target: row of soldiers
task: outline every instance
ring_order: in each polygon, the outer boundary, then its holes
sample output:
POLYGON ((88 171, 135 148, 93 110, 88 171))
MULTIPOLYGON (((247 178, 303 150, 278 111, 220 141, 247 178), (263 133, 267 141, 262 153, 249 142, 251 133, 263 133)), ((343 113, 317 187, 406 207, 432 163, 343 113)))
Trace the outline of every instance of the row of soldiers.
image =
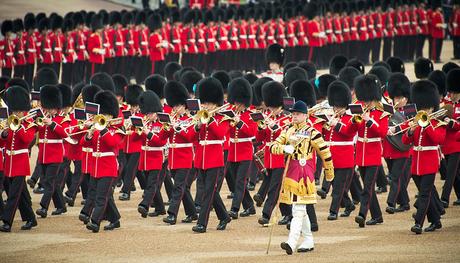
POLYGON ((431 6, 424 3, 405 2, 389 4, 385 2, 350 2, 336 1, 326 4, 319 1, 313 1, 307 4, 287 1, 284 5, 263 4, 205 10, 193 9, 167 9, 136 11, 111 11, 101 10, 97 13, 83 11, 67 13, 64 17, 54 13, 48 17, 43 13, 27 13, 23 19, 5 20, 2 24, 3 39, 0 44, 0 67, 3 75, 25 78, 30 86, 38 67, 53 67, 62 83, 73 85, 101 71, 111 74, 119 73, 140 83, 151 73, 163 73, 163 67, 167 62, 174 61, 186 66, 192 66, 208 75, 214 70, 253 70, 259 73, 265 70, 263 52, 267 46, 277 43, 286 48, 286 61, 308 60, 321 67, 326 67, 333 55, 338 54, 359 58, 365 65, 394 55, 408 62, 423 56, 423 47, 428 38, 429 54, 424 55, 438 62, 447 27, 454 39, 454 57, 459 59, 460 13, 458 4, 454 5, 454 15, 449 23, 445 22, 439 2, 433 0, 431 6))
POLYGON ((364 75, 364 66, 337 55, 331 63, 331 73, 317 77, 295 63, 285 64, 285 50, 280 44, 273 44, 266 50, 267 63, 282 70, 282 82, 278 82, 279 74, 270 71, 262 76, 250 74, 231 77, 225 72, 219 71, 207 78, 192 69, 179 67, 165 79, 155 74, 145 80, 145 87, 130 83, 121 75, 94 74, 88 84, 79 84, 72 88, 59 82, 57 75, 52 69, 44 68, 38 72, 33 87, 40 94, 32 99, 41 101, 31 109, 28 84, 22 79, 8 79, 3 97, 11 117, 3 123, 2 140, 5 144, 3 170, 5 175, 8 197, 2 216, 1 231, 10 231, 16 209, 20 210, 22 218, 26 223, 21 229, 29 229, 37 225, 24 177, 30 175, 29 150, 38 132, 37 176, 26 181, 32 187, 40 180, 44 190, 40 205, 35 214, 47 218, 51 199, 56 208, 51 215, 65 214, 67 205, 73 206, 79 189, 86 200, 78 218, 93 232, 99 231, 101 221, 109 220, 105 230, 120 228, 120 216, 112 194, 118 182, 123 185, 119 200, 129 200, 135 177, 145 191, 137 211, 146 218, 152 205, 155 209, 151 216, 169 214, 162 220, 168 224, 176 224, 180 203, 184 203, 185 217, 183 223, 197 222, 192 231, 201 233, 207 231, 209 215, 213 207, 219 220, 217 230, 224 230, 231 220, 256 214, 255 206, 264 204, 258 223, 268 226, 279 200, 283 224, 290 223, 291 234, 281 247, 290 253, 295 249, 301 232, 305 239, 297 251, 308 252, 314 248, 311 232, 318 229, 315 211, 316 194, 314 173, 320 162, 324 168, 325 181, 332 181, 332 201, 328 220, 337 220, 340 207, 346 207, 343 216, 350 216, 356 206, 347 194, 358 194, 360 209, 354 220, 361 227, 383 223, 383 216, 375 194, 375 183, 382 166, 382 156, 386 158, 392 176, 386 211, 392 213, 410 209, 407 185, 412 177, 419 191, 412 231, 420 235, 426 214, 431 225, 424 230, 428 232, 441 228, 440 214, 445 212, 453 185, 458 187, 459 129, 458 117, 460 113, 458 79, 460 69, 450 62, 446 73, 432 70, 432 62, 426 59, 417 59, 416 74, 421 80, 411 84, 403 72, 403 64, 380 62, 364 75), (264 180, 254 200, 246 188, 256 154, 261 159, 264 180), (389 116, 401 110, 405 119, 409 118, 411 111, 406 109, 409 102, 424 116, 389 127, 389 116), (433 184, 441 159, 442 152, 447 163, 446 181, 440 198, 433 184), (219 194, 224 178, 233 193, 231 207, 227 210, 219 194), (168 211, 164 207, 160 190, 167 176, 174 179, 170 187, 168 211), (401 141, 408 149, 402 150, 389 143, 387 136, 394 134, 403 129, 401 141), (451 106, 450 114, 434 115, 441 103, 451 106), (197 192, 194 199, 189 189, 195 180, 197 192), (74 162, 74 173, 69 173, 69 162, 74 162), (66 176, 71 179, 65 193, 64 186, 67 181, 66 176), (351 187, 362 188, 353 193, 351 187))

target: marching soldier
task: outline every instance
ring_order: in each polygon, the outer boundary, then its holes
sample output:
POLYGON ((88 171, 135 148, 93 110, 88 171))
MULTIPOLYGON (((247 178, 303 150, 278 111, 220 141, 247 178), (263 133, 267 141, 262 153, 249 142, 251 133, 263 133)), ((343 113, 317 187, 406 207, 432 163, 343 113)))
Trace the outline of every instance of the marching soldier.
POLYGON ((375 192, 375 184, 378 172, 381 166, 382 146, 382 138, 386 137, 388 126, 388 117, 379 105, 381 98, 380 84, 378 80, 374 75, 369 74, 360 76, 355 79, 354 85, 356 97, 363 107, 363 114, 359 117, 354 116, 353 121, 357 123, 358 129, 358 137, 356 145, 356 165, 357 165, 364 184, 363 190, 361 194, 360 207, 359 215, 355 216, 355 221, 361 228, 366 225, 374 225, 383 223, 383 219, 379 204, 375 192), (365 223, 366 216, 370 208, 372 218, 365 223))
POLYGON ((24 78, 25 66, 26 66, 25 43, 26 39, 25 38, 24 25, 22 20, 20 19, 15 19, 13 22, 13 30, 17 36, 15 40, 14 41, 14 53, 16 64, 15 63, 14 77, 23 78, 24 78))
MULTIPOLYGON (((200 119, 195 126, 197 133, 199 143, 197 147, 194 162, 196 170, 198 169, 203 182, 203 199, 197 225, 192 228, 193 232, 202 233, 206 232, 210 211, 213 206, 219 220, 217 230, 225 230, 227 224, 231 221, 224 204, 220 196, 220 191, 223 179, 224 158, 223 153, 223 142, 229 128, 229 121, 224 118, 221 114, 215 112, 203 124, 200 119)), ((222 105, 224 98, 223 87, 217 79, 211 77, 203 79, 197 83, 197 94, 203 108, 209 112, 216 111, 218 106, 222 105)))
POLYGON ((104 44, 102 35, 103 33, 103 27, 101 18, 98 16, 94 16, 91 21, 91 25, 93 32, 88 38, 87 47, 89 59, 89 68, 87 68, 87 79, 89 80, 91 76, 95 73, 102 71, 102 67, 105 61, 104 58, 106 51, 103 45, 104 44))
POLYGON ((282 47, 278 44, 271 44, 267 49, 265 55, 266 63, 267 63, 269 67, 269 71, 267 71, 261 74, 264 77, 269 77, 276 81, 280 82, 280 84, 283 80, 283 66, 285 58, 285 51, 283 47, 282 47))
POLYGON ((76 28, 74 35, 75 48, 77 56, 77 60, 75 62, 73 73, 73 83, 85 82, 85 77, 86 61, 89 57, 87 49, 87 38, 84 31, 84 21, 81 12, 78 12, 73 15, 74 24, 76 28))
MULTIPOLYGON (((452 36, 453 42, 453 59, 460 59, 460 1, 454 1, 453 14, 451 18, 450 25, 450 31, 452 36)), ((425 20, 426 18, 426 13, 427 12, 420 8, 420 12, 425 12, 425 20)), ((425 25, 426 27, 429 25, 425 25)))
MULTIPOLYGON (((1 139, 5 144, 5 157, 4 164, 6 169, 4 171, 7 184, 9 185, 8 196, 4 210, 1 216, 3 223, 0 227, 0 231, 5 232, 10 232, 17 207, 21 214, 22 219, 27 223, 21 227, 21 230, 28 230, 38 225, 32 207, 31 197, 26 186, 25 177, 30 175, 29 154, 28 146, 35 139, 36 126, 31 118, 27 118, 20 122, 18 127, 3 127, 1 134, 1 139)), ((9 87, 4 96, 5 100, 11 113, 19 118, 24 117, 30 109, 30 104, 29 93, 24 88, 17 86, 9 87)))
POLYGON ((441 62, 440 58, 443 42, 445 35, 445 29, 447 26, 444 21, 444 15, 442 11, 441 5, 441 1, 433 1, 432 4, 433 8, 433 12, 431 18, 431 29, 430 29, 432 41, 432 47, 430 55, 431 60, 437 63, 441 62))
POLYGON ((246 217, 256 213, 252 199, 247 188, 248 178, 251 164, 253 157, 253 146, 252 142, 255 137, 257 126, 250 116, 252 112, 248 109, 251 104, 252 90, 248 81, 243 78, 238 78, 231 81, 228 88, 228 102, 233 104, 233 110, 236 115, 230 126, 229 143, 230 141, 227 163, 226 172, 235 179, 235 190, 229 215, 233 219, 237 219, 241 204, 243 204, 244 211, 239 216, 246 217))
MULTIPOLYGON (((417 211, 413 217, 415 221, 415 225, 410 230, 417 234, 421 234, 426 214, 431 224, 429 227, 425 228, 425 232, 431 232, 442 227, 440 219, 440 215, 435 203, 434 187, 435 175, 438 171, 440 162, 438 150, 439 145, 444 141, 446 133, 445 123, 434 118, 428 117, 428 121, 417 123, 417 125, 411 124, 407 132, 403 134, 402 141, 405 144, 413 144, 411 174, 419 192, 417 200, 417 211)), ((414 83, 411 88, 411 101, 415 103, 418 111, 424 111, 429 114, 438 110, 440 98, 436 86, 432 81, 422 80, 414 83)))
POLYGON ((321 134, 313 128, 307 125, 307 107, 305 103, 298 100, 290 110, 292 113, 292 124, 288 129, 283 131, 270 148, 272 154, 287 154, 286 170, 283 185, 281 202, 292 203, 292 213, 293 217, 291 224, 288 241, 281 243, 281 247, 290 256, 295 249, 299 253, 312 251, 314 248, 314 243, 310 228, 310 220, 306 211, 306 205, 316 203, 316 197, 314 173, 315 168, 311 160, 313 151, 317 152, 323 161, 327 180, 331 181, 334 177, 333 165, 331 155, 329 148, 322 138, 321 134), (304 239, 303 243, 298 247, 298 241, 302 233, 304 239))
POLYGON ((34 75, 35 70, 37 70, 37 63, 38 57, 37 52, 36 39, 34 33, 36 26, 36 22, 35 17, 29 17, 31 16, 25 18, 24 23, 26 33, 25 38, 25 46, 27 65, 26 65, 24 77, 28 84, 31 86, 34 75))
MULTIPOLYGON (((64 34, 63 51, 63 55, 62 53, 63 58, 62 73, 62 83, 70 86, 74 84, 73 79, 73 72, 75 63, 78 57, 76 51, 75 46, 74 31, 74 27, 73 20, 67 18, 64 22, 62 30, 64 34)), ((79 83, 82 80, 78 80, 79 83)))
POLYGON ((168 210, 168 216, 163 218, 163 222, 173 225, 176 223, 180 203, 183 201, 186 218, 181 222, 189 223, 197 219, 197 214, 194 202, 190 193, 190 189, 188 185, 189 179, 193 176, 192 171, 194 153, 193 149, 193 145, 196 135, 193 125, 190 125, 190 118, 186 113, 186 101, 188 98, 188 93, 185 87, 179 82, 173 81, 168 83, 165 89, 165 97, 168 104, 172 109, 172 124, 159 134, 161 139, 169 139, 168 168, 174 181, 174 187, 170 199, 170 204, 168 210))
POLYGON ((59 112, 62 107, 62 94, 57 86, 46 85, 40 88, 40 100, 43 111, 42 124, 39 123, 38 131, 39 137, 39 141, 38 164, 42 166, 43 172, 43 181, 44 193, 40 202, 40 208, 36 210, 36 214, 43 218, 47 217, 47 212, 51 199, 53 200, 56 210, 52 212, 52 215, 59 215, 67 211, 63 196, 62 195, 62 190, 60 186, 61 178, 58 178, 60 165, 62 164, 64 154, 63 139, 67 137, 65 130, 67 123, 63 123, 64 117, 59 115, 59 112))
POLYGON ((164 54, 164 49, 168 48, 167 43, 163 39, 160 33, 161 25, 161 17, 155 14, 148 17, 147 24, 150 31, 150 34, 148 42, 150 58, 151 67, 150 74, 158 73, 158 74, 162 73, 163 69, 162 63, 163 63, 165 59, 164 54))
MULTIPOLYGON (((94 209, 91 215, 91 220, 87 223, 86 228, 94 233, 99 231, 100 222, 106 218, 110 223, 103 230, 112 230, 120 227, 120 215, 113 199, 113 188, 117 178, 118 170, 116 155, 118 152, 118 146, 123 136, 123 132, 114 125, 107 124, 102 130, 91 128, 88 132, 82 139, 81 143, 85 146, 91 145, 94 150, 92 154, 94 161, 94 171, 95 189, 96 191, 94 209)), ((110 123, 111 120, 119 114, 119 109, 117 100, 113 93, 109 91, 101 91, 95 95, 94 102, 100 105, 99 114, 103 115, 106 119, 106 123, 110 123)))
POLYGON ((1 31, 2 35, 4 36, 2 49, 2 75, 7 76, 11 78, 13 77, 13 71, 15 63, 14 52, 14 45, 12 37, 13 31, 13 22, 10 20, 6 20, 2 22, 1 31))

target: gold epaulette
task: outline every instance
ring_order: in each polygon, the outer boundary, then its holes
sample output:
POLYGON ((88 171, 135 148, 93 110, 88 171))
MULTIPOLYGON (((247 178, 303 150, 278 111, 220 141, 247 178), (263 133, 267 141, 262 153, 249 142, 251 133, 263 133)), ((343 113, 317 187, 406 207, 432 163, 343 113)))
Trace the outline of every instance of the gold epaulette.
POLYGON ((436 128, 443 126, 445 126, 449 123, 439 120, 434 120, 437 121, 436 126, 433 127, 436 128))
POLYGON ((63 118, 63 119, 60 124, 64 124, 63 123, 72 121, 72 120, 68 114, 63 118))
POLYGON ((25 126, 25 130, 27 130, 33 127, 37 126, 38 125, 34 123, 36 122, 31 122, 29 123, 28 124, 26 128, 25 126))
POLYGON ((126 135, 126 131, 125 133, 122 129, 118 128, 115 130, 116 135, 117 133, 122 135, 125 136, 126 135))

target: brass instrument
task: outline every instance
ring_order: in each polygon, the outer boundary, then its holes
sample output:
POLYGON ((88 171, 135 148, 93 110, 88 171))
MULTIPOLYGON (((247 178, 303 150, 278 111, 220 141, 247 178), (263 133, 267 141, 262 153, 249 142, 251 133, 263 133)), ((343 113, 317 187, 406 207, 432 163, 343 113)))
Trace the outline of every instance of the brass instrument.
POLYGON ((68 134, 68 136, 71 136, 96 130, 100 131, 105 129, 106 128, 110 125, 120 121, 123 119, 121 117, 113 119, 107 120, 107 118, 105 115, 99 114, 97 116, 96 114, 92 120, 92 125, 90 129, 80 131, 68 134))
POLYGON ((359 124, 363 122, 363 115, 369 111, 372 107, 374 105, 370 104, 365 107, 364 106, 363 113, 359 114, 357 114, 353 115, 352 120, 354 123, 358 123, 359 124))
POLYGON ((36 114, 37 113, 32 113, 22 117, 18 117, 18 116, 13 114, 8 117, 6 121, 6 126, 5 123, 3 123, 1 124, 2 128, 8 128, 13 131, 17 131, 21 126, 22 121, 26 119, 34 117, 36 114))
MULTIPOLYGON (((403 133, 412 128, 414 128, 418 126, 425 127, 426 127, 430 124, 430 120, 439 118, 443 116, 447 113, 447 109, 440 109, 439 111, 433 112, 429 114, 425 111, 422 110, 417 112, 416 116, 410 119, 403 123, 410 123, 407 128, 402 129, 395 133, 390 134, 392 135, 399 135, 397 134, 403 133)), ((399 126, 402 124, 398 125, 399 126)))
POLYGON ((316 114, 316 112, 326 109, 327 109, 332 107, 330 105, 329 107, 328 100, 324 100, 324 101, 320 103, 315 105, 309 109, 308 108, 308 113, 311 114, 316 114))
POLYGON ((85 125, 89 124, 92 121, 90 120, 78 120, 77 125, 69 126, 65 128, 65 130, 66 132, 75 128, 79 128, 81 130, 83 129, 85 125))
POLYGON ((184 123, 189 122, 188 124, 184 125, 173 125, 173 127, 177 133, 181 130, 186 129, 196 124, 199 121, 204 124, 208 123, 213 115, 222 111, 226 109, 226 108, 231 104, 227 103, 210 111, 206 110, 200 110, 194 115, 185 120, 181 121, 184 123))

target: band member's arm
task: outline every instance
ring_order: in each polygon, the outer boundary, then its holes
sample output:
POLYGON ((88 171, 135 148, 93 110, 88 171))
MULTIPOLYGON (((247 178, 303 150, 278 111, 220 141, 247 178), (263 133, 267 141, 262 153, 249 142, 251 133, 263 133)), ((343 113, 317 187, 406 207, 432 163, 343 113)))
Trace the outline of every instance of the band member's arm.
POLYGON ((154 147, 163 146, 166 144, 167 140, 168 137, 162 136, 160 134, 151 132, 144 136, 146 136, 148 140, 147 143, 148 146, 154 147))
POLYGON ((264 128, 266 129, 258 129, 256 133, 256 140, 259 142, 264 142, 266 139, 268 135, 267 135, 269 131, 268 128, 264 128))
POLYGON ((388 129, 388 116, 384 116, 383 118, 377 119, 372 118, 364 123, 368 127, 369 131, 372 131, 378 134, 380 136, 379 137, 383 138, 387 135, 388 129))
POLYGON ((65 123, 61 124, 56 123, 58 122, 52 121, 51 126, 50 124, 50 129, 54 132, 56 133, 59 138, 63 139, 69 136, 67 134, 64 128, 68 126, 69 125, 65 123))
POLYGON ((325 176, 327 181, 332 181, 334 178, 334 170, 331 153, 329 147, 324 140, 320 133, 315 130, 312 130, 311 143, 311 145, 315 150, 323 162, 323 166, 325 170, 325 176))
POLYGON ((216 121, 212 121, 208 126, 208 130, 210 134, 211 133, 215 135, 215 137, 220 138, 224 138, 226 134, 227 135, 229 128, 229 121, 223 120, 225 121, 221 121, 215 120, 216 121))
POLYGON ((257 125, 254 121, 250 120, 249 120, 245 122, 244 121, 240 129, 238 129, 239 136, 252 137, 256 135, 257 129, 257 125))
POLYGON ((283 130, 280 134, 278 138, 274 141, 270 147, 270 150, 272 154, 284 154, 284 148, 286 145, 288 141, 288 137, 287 130, 283 130))
POLYGON ((435 126, 432 125, 434 124, 427 125, 429 126, 425 128, 426 134, 430 139, 433 143, 438 144, 442 144, 446 138, 446 127, 443 123, 439 123, 435 126))
POLYGON ((352 122, 351 119, 346 120, 346 121, 342 119, 334 128, 334 131, 340 134, 347 135, 351 135, 356 134, 356 133, 358 129, 358 125, 355 124, 357 123, 352 122))
POLYGON ((34 124, 27 124, 31 126, 27 127, 23 127, 17 131, 16 130, 17 135, 16 139, 25 143, 25 144, 29 144, 35 139, 35 135, 37 130, 37 126, 34 124))
POLYGON ((99 135, 100 137, 100 142, 108 146, 109 147, 117 147, 122 139, 123 138, 123 134, 122 132, 114 131, 109 131, 109 129, 105 128, 105 129, 101 131, 99 135))

